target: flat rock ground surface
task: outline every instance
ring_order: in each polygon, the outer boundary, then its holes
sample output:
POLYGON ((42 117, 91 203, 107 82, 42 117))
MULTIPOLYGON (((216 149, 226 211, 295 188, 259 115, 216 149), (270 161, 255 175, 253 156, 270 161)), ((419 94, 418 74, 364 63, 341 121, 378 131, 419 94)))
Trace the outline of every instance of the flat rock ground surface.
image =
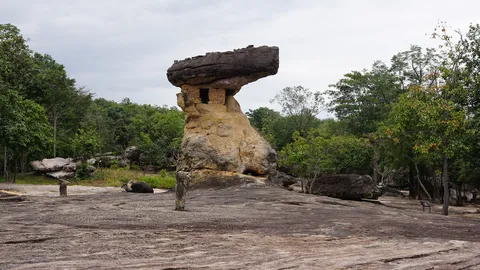
MULTIPOLYGON (((186 212, 173 211, 175 193, 136 194, 121 192, 118 188, 81 192, 80 188, 69 186, 69 197, 58 197, 58 193, 40 192, 46 187, 8 186, 0 185, 0 189, 15 189, 26 193, 25 201, 0 201, 0 269, 238 269, 480 269, 480 215, 474 207, 452 208, 452 215, 447 217, 439 214, 439 206, 434 207, 432 214, 422 212, 419 202, 393 197, 381 197, 382 205, 366 202, 346 201, 325 197, 301 194, 274 187, 233 187, 222 189, 195 190, 188 193, 186 212)), ((58 185, 50 188, 58 191, 58 185)))

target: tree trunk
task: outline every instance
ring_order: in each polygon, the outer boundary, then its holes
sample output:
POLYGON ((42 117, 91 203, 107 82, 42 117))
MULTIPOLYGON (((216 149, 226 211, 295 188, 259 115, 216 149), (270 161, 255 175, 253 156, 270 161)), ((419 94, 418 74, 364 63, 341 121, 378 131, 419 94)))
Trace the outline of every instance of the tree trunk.
POLYGON ((444 191, 443 203, 442 210, 442 214, 444 215, 448 215, 449 201, 450 194, 449 189, 448 169, 448 160, 446 154, 444 154, 443 161, 443 169, 442 176, 444 191))
POLYGON ((420 178, 420 174, 417 163, 414 162, 412 158, 411 160, 414 164, 416 169, 417 174, 417 178, 418 182, 419 185, 428 197, 430 202, 431 200, 432 202, 432 199, 430 195, 423 184, 420 178))
POLYGON ((54 137, 53 141, 54 139, 53 151, 53 155, 54 159, 56 157, 56 153, 57 139, 56 140, 57 134, 57 117, 55 114, 53 121, 54 126, 53 124, 54 133, 54 137))
POLYGON ((379 185, 379 164, 378 166, 379 160, 379 155, 378 150, 375 149, 374 152, 372 166, 373 164, 373 179, 377 185, 378 183, 379 185))
POLYGON ((21 173, 25 173, 26 171, 27 155, 28 157, 27 153, 23 152, 21 157, 20 164, 20 169, 21 173))
POLYGON ((7 148, 5 144, 4 146, 4 151, 3 166, 3 172, 5 179, 6 182, 7 174, 7 148))
POLYGON ((463 205, 462 192, 461 193, 462 189, 462 183, 456 185, 457 201, 457 206, 461 206, 463 205))
POLYGON ((417 185, 414 183, 416 182, 414 178, 414 171, 413 164, 412 166, 410 162, 409 169, 409 197, 412 198, 416 198, 417 196, 417 185))
POLYGON ((8 183, 9 181, 8 163, 7 154, 7 147, 5 143, 4 148, 4 172, 5 182, 8 183))
POLYGON ((312 189, 313 185, 316 180, 318 174, 316 169, 314 175, 313 180, 308 183, 308 194, 312 194, 312 189))
POLYGON ((17 167, 18 163, 17 165, 17 157, 15 157, 14 160, 14 168, 13 172, 14 174, 13 179, 13 183, 16 183, 17 175, 18 168, 17 167))

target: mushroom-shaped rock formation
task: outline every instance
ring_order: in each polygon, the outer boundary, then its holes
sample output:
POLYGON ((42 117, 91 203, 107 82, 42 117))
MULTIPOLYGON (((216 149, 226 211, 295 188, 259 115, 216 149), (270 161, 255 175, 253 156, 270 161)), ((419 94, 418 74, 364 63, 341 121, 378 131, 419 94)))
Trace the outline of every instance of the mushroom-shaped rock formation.
POLYGON ((249 121, 234 96, 244 85, 270 75, 276 74, 279 66, 279 48, 265 46, 257 47, 250 46, 246 48, 220 53, 209 53, 205 55, 174 62, 167 72, 168 79, 172 84, 181 88, 181 92, 177 94, 177 103, 185 113, 185 126, 180 158, 177 167, 178 175, 185 175, 190 179, 193 175, 196 181, 188 181, 190 186, 200 186, 204 183, 210 185, 215 185, 212 181, 227 185, 231 177, 232 184, 240 179, 248 179, 248 177, 238 177, 239 174, 249 174, 253 176, 269 176, 275 173, 277 158, 276 152, 259 134, 255 129, 251 127, 249 121))

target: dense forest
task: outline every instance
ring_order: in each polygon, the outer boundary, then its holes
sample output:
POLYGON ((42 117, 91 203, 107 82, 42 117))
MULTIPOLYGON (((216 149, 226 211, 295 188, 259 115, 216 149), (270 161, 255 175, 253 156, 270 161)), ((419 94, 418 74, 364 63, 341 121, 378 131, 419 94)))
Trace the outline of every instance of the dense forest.
POLYGON ((0 25, 0 143, 2 150, 3 175, 9 179, 9 175, 28 170, 28 161, 54 157, 64 157, 87 158, 99 153, 109 152, 120 153, 128 146, 135 145, 143 152, 141 164, 156 164, 160 166, 172 166, 183 134, 183 112, 173 108, 133 104, 127 97, 118 103, 100 98, 94 99, 94 95, 84 88, 76 85, 75 79, 69 77, 63 65, 55 61, 50 55, 37 53, 29 49, 26 39, 22 36, 18 28, 10 24, 0 25))
MULTIPOLYGON (((480 187, 480 140, 478 128, 480 124, 480 25, 471 25, 466 33, 451 30, 444 24, 438 24, 431 37, 438 41, 438 48, 422 48, 413 44, 409 49, 393 55, 389 63, 377 61, 368 69, 348 72, 325 91, 313 91, 301 86, 286 87, 270 100, 282 108, 280 112, 264 107, 246 112, 251 124, 277 149, 280 169, 311 180, 324 173, 347 173, 370 174, 374 180, 385 185, 409 188, 411 197, 441 202, 450 187, 460 192, 467 187, 480 187), (316 116, 326 109, 335 115, 335 119, 320 119, 316 116)), ((85 159, 98 153, 109 152, 122 152, 126 147, 136 145, 142 151, 141 166, 153 164, 162 167, 174 167, 183 134, 184 117, 182 112, 175 108, 133 104, 127 97, 119 103, 96 97, 67 75, 65 67, 50 56, 32 51, 18 28, 10 24, 0 25, 0 141, 4 176, 28 170, 28 161, 59 156, 85 159)))

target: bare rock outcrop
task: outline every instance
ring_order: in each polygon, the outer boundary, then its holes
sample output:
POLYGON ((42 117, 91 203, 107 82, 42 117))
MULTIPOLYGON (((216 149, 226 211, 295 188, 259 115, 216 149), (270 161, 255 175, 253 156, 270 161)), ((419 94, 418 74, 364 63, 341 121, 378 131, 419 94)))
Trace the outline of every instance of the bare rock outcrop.
POLYGON ((177 94, 177 104, 186 113, 184 135, 181 147, 182 151, 177 166, 177 172, 190 172, 202 170, 209 171, 202 177, 196 177, 204 180, 224 178, 237 179, 238 174, 266 177, 276 171, 277 156, 275 151, 250 124, 234 96, 246 84, 277 73, 279 65, 279 47, 269 47, 265 46, 257 47, 250 46, 243 49, 220 53, 209 53, 204 56, 199 56, 175 62, 167 71, 167 78, 172 84, 181 88, 181 92, 177 94), (213 172, 217 172, 218 177, 213 177, 213 172), (232 172, 234 176, 223 172, 232 172))

